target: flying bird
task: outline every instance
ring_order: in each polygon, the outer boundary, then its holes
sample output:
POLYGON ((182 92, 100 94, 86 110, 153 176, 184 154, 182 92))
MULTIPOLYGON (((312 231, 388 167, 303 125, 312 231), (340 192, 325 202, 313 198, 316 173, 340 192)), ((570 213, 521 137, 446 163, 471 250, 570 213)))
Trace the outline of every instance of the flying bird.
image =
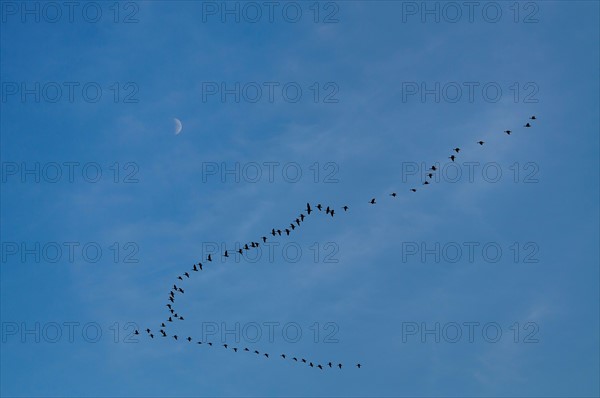
POLYGON ((344 211, 346 211, 350 208, 346 205, 342 207, 344 211))
POLYGON ((376 199, 374 198, 373 197, 369 203, 372 204, 376 204, 376 199))
POLYGON ((477 142, 478 144, 482 146, 485 142, 480 140, 480 141, 477 142))

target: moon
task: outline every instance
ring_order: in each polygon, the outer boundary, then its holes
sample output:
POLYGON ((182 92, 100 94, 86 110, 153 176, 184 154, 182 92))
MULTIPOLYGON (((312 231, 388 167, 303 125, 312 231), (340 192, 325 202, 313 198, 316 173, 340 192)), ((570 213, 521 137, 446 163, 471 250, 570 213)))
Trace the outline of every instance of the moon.
POLYGON ((181 132, 183 127, 181 122, 178 118, 174 118, 175 131, 175 135, 177 135, 181 132))

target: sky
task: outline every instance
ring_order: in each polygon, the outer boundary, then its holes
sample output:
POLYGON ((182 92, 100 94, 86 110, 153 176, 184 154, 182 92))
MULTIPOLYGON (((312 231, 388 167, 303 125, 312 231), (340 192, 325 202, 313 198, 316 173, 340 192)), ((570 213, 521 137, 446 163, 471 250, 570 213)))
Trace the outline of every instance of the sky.
POLYGON ((1 1, 1 11, 1 254, 1 316, 0 395, 5 396, 187 397, 198 396, 596 396, 600 395, 599 256, 599 3, 591 1, 465 2, 224 2, 164 1, 51 3, 1 1), (167 339, 158 336, 170 288, 179 281, 186 293, 177 295, 177 311, 186 319, 169 325, 167 339), (334 207, 334 218, 316 210, 288 238, 268 235, 272 228, 285 229, 309 203, 334 207), (266 235, 269 241, 254 258, 223 259, 221 252, 266 235), (282 353, 320 363, 344 363, 344 368, 319 370, 278 356, 282 353), (422 185, 427 169, 437 161, 439 170, 429 186, 422 185), (270 353, 270 358, 223 348, 223 344, 270 353), (215 343, 213 347, 171 339, 172 334, 215 343), (175 135, 174 118, 181 120, 183 130, 175 135), (206 266, 200 273, 190 269, 201 260, 206 266), (151 340, 144 330, 148 327, 157 335, 151 340), (187 270, 193 277, 177 280, 187 270))

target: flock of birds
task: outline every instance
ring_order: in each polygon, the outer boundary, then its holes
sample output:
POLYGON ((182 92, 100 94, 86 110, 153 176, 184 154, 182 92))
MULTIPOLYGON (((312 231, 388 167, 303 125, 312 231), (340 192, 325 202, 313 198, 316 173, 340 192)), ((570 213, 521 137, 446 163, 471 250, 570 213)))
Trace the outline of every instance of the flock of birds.
MULTIPOLYGON (((320 213, 333 218, 337 210, 331 206, 325 206, 320 203, 313 205, 307 203, 305 209, 290 224, 283 227, 272 228, 270 232, 254 241, 247 242, 243 247, 232 250, 224 250, 222 257, 226 259, 233 253, 237 253, 243 256, 244 253, 260 247, 261 243, 265 243, 273 237, 288 236, 298 229, 312 213, 320 213)), ((184 317, 178 313, 174 307, 177 295, 183 295, 185 292, 181 285, 185 280, 190 279, 192 275, 201 271, 215 259, 209 253, 204 263, 199 262, 178 276, 169 293, 166 306, 168 310, 168 317, 161 323, 158 331, 162 338, 168 338, 167 325, 177 321, 183 321, 184 317)), ((329 361, 324 365, 299 356, 293 356, 283 353, 278 356, 283 359, 306 365, 313 368, 323 369, 332 368, 342 369, 344 364, 329 361)), ((245 352, 268 359, 272 358, 268 353, 245 347, 235 347, 226 343, 219 346, 234 353, 245 352)), ((189 336, 182 339, 175 333, 170 336, 176 341, 184 341, 210 347, 220 347, 213 342, 197 340, 189 336)), ((425 180, 422 185, 430 185, 438 168, 433 164, 427 171, 425 180)), ((462 149, 456 146, 448 158, 454 163, 462 149)), ((531 128, 533 121, 537 120, 535 116, 531 116, 523 128, 531 128)), ((146 333, 149 338, 154 339, 155 335, 153 330, 146 328, 146 333)), ((347 205, 338 208, 345 213, 351 208, 347 205)), ((374 196, 367 204, 373 205, 377 204, 377 200, 374 196)), ((482 147, 486 142, 480 139, 475 143, 482 147)), ((508 136, 512 135, 513 130, 502 131, 508 136)), ((392 192, 388 195, 394 198, 398 196, 397 192, 392 192)), ((418 188, 412 187, 409 192, 417 192, 418 188)), ((358 362, 355 367, 359 369, 363 366, 358 362)), ((139 335, 140 331, 135 329, 134 334, 139 335)))

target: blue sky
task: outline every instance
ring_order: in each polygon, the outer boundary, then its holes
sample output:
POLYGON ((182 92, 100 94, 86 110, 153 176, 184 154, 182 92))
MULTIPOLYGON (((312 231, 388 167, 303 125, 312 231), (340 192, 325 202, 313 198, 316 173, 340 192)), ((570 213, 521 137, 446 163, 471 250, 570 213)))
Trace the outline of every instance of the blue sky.
MULTIPOLYGON (((277 5, 270 23, 265 2, 258 2, 263 17, 252 24, 249 6, 239 3, 240 21, 225 15, 222 2, 149 2, 121 3, 92 3, 85 18, 77 8, 70 23, 66 5, 56 2, 63 16, 53 23, 53 10, 38 2, 40 21, 23 11, 21 2, 2 2, 1 49, 2 98, 0 154, 2 158, 1 395, 11 396, 599 396, 599 371, 599 7, 597 2, 482 2, 469 21, 466 7, 455 23, 449 3, 428 2, 427 7, 439 7, 439 23, 416 2, 309 2, 277 5), (335 206, 335 218, 314 214, 291 236, 253 262, 216 262, 180 285, 187 289, 176 307, 187 320, 170 326, 179 336, 201 336, 210 325, 247 331, 258 323, 262 334, 257 343, 246 333, 224 335, 228 343, 271 353, 272 359, 160 338, 131 337, 130 323, 154 329, 165 319, 168 290, 179 275, 205 256, 213 243, 231 248, 289 224, 308 202, 335 206), (421 187, 422 168, 414 175, 407 170, 439 161, 447 177, 427 187, 421 187), (281 352, 308 358, 318 363, 343 362, 345 369, 321 371, 277 358, 281 352), (458 145, 461 176, 453 183, 449 154, 458 145), (241 97, 207 93, 207 87, 235 88, 240 83, 241 97), (286 324, 300 328, 303 336, 296 342, 281 331, 286 324), (82 94, 82 87, 100 88, 102 97, 94 103, 82 94), (284 86, 303 90, 297 103, 281 91, 284 86), (240 180, 218 174, 239 164, 240 180), (272 102, 265 88, 255 103, 252 89, 274 87, 272 102), (434 90, 438 82, 440 97, 421 95, 421 86, 434 90), (494 343, 494 329, 482 336, 482 328, 492 325, 503 333, 494 343), (464 162, 478 162, 471 182, 464 162), (102 12, 99 22, 89 22, 95 4, 102 12), (174 135, 173 117, 182 120, 183 132, 174 135), (521 128, 531 114, 538 117, 531 129, 521 128), (452 343, 454 325, 459 325, 462 337, 452 343), (476 325, 472 342, 467 338, 468 324, 476 325), (290 21, 296 8, 303 12, 296 24, 290 21), (75 87, 73 101, 68 99, 68 85, 75 87), (275 166, 271 182, 265 163, 275 166), (502 12, 496 23, 490 21, 497 8, 502 12), (274 339, 268 339, 269 322, 275 329, 274 339), (73 162, 73 180, 69 181, 68 162, 73 162), (503 252, 497 262, 491 253, 498 248, 503 252), (453 263, 455 247, 464 249, 453 263), (454 102, 456 86, 463 96, 454 102), (58 163, 61 176, 52 181, 58 163)), ((224 336, 211 337, 218 347, 224 336)))

